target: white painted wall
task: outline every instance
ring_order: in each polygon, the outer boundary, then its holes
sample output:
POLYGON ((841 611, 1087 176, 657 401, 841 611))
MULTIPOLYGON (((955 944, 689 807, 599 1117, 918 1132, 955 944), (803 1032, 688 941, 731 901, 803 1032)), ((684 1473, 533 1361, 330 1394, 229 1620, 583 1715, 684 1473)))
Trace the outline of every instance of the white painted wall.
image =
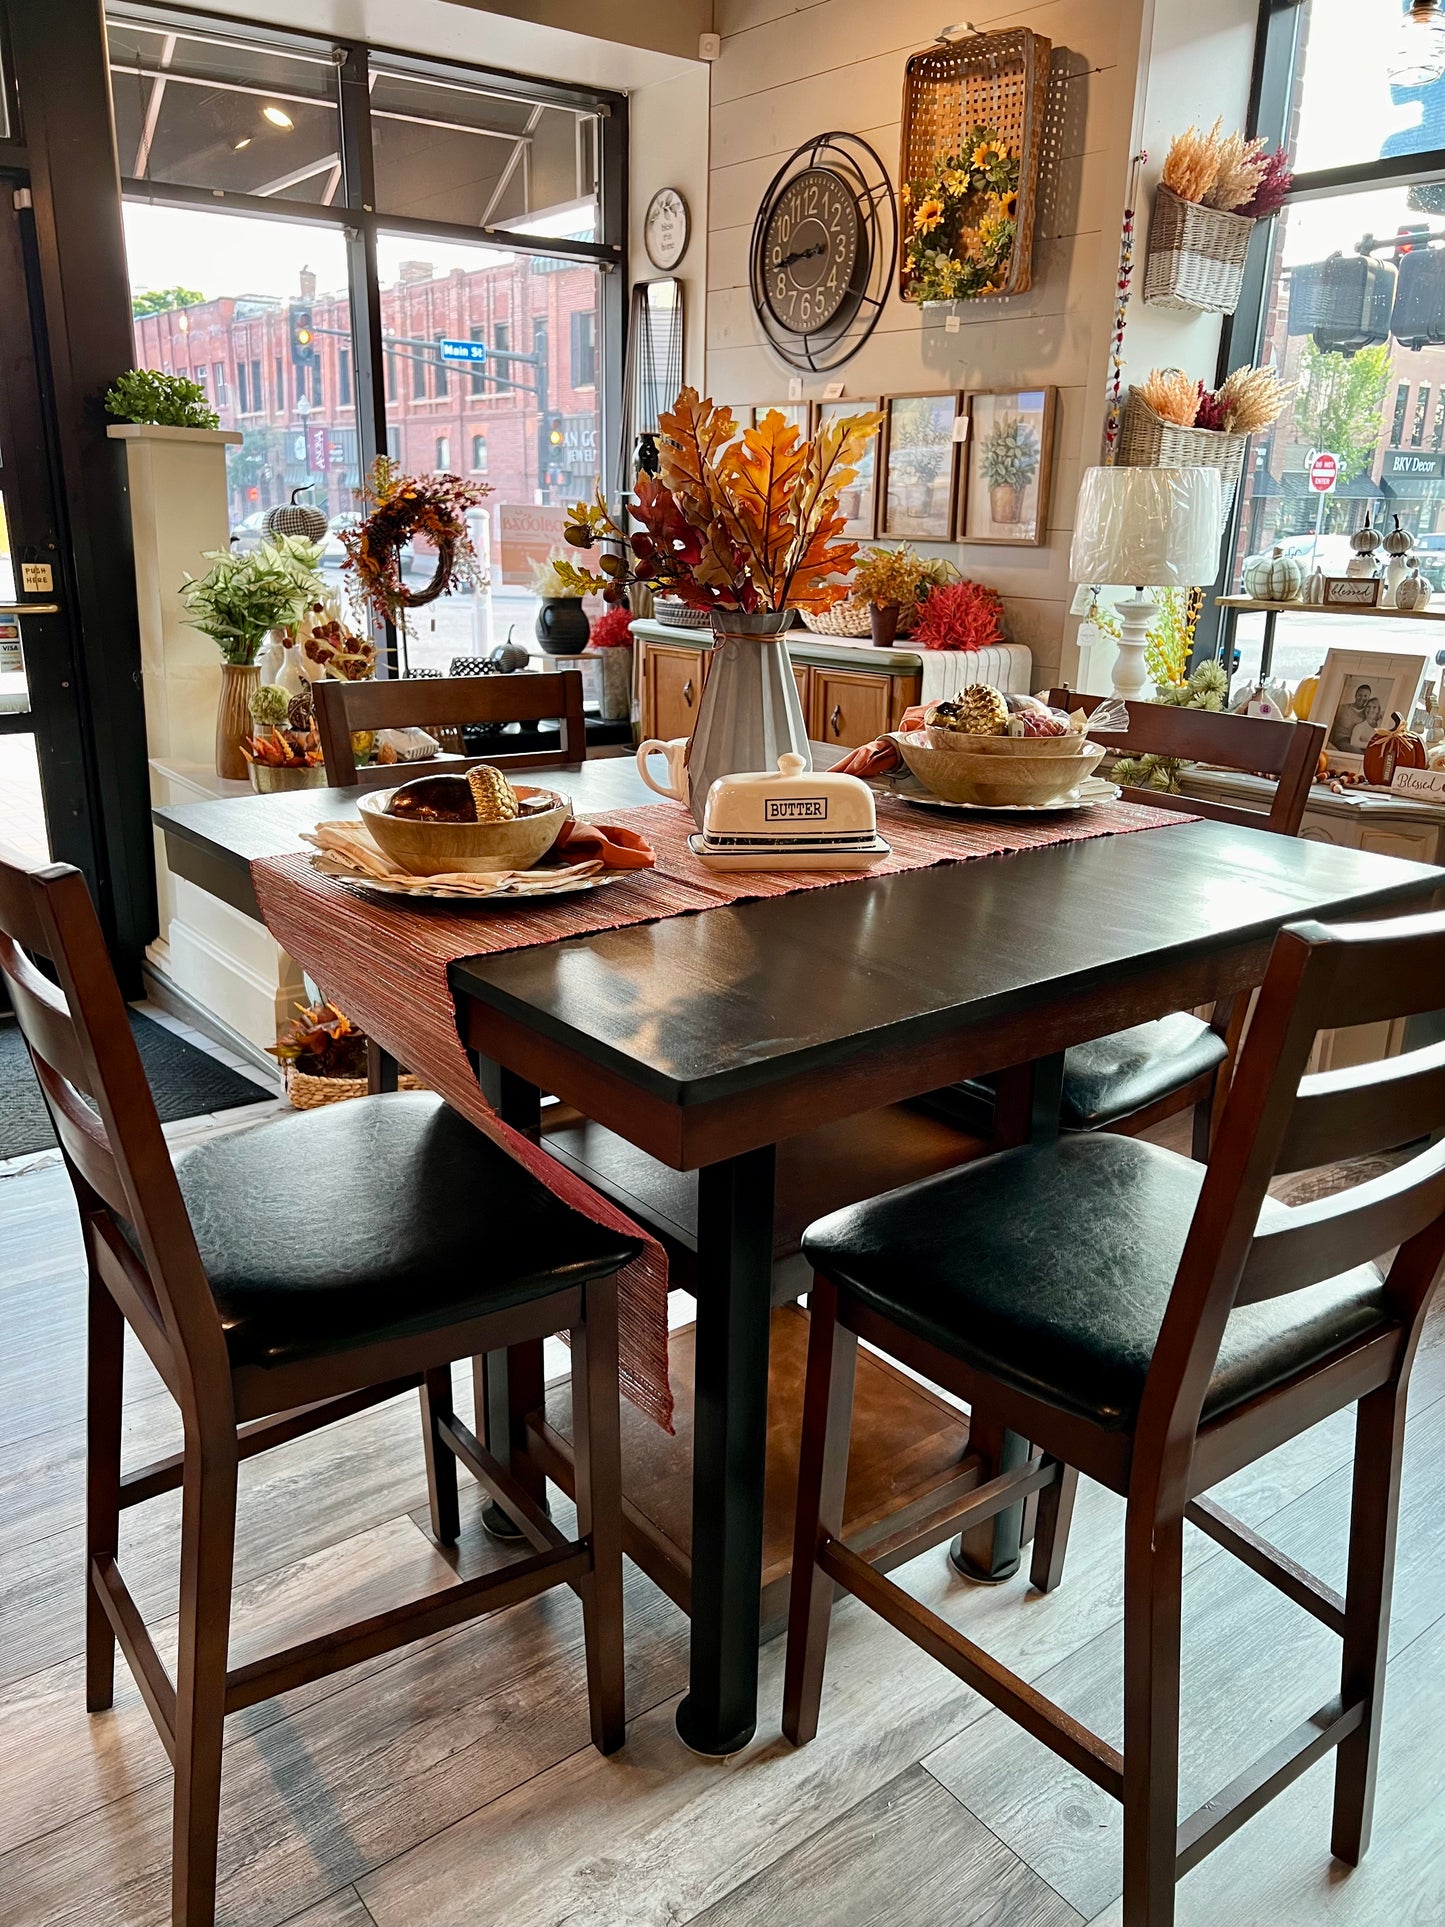
POLYGON ((629 99, 630 131, 630 282, 647 281, 660 276, 646 255, 643 228, 645 212, 652 197, 662 186, 680 189, 688 205, 691 221, 689 246, 675 273, 684 290, 684 379, 700 390, 707 386, 705 329, 708 257, 709 121, 710 68, 695 63, 680 74, 635 89, 629 99))

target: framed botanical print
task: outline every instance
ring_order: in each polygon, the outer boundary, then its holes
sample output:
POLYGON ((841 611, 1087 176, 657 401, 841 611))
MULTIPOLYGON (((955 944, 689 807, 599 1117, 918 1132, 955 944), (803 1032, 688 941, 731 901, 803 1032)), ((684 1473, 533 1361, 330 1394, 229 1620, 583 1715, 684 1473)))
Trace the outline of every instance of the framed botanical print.
POLYGON ((1377 730, 1389 727, 1392 712, 1409 718, 1427 661, 1423 654, 1388 655, 1374 651, 1355 651, 1331 648, 1327 653, 1309 718, 1326 729, 1326 749, 1332 769, 1363 770, 1363 750, 1377 730))
MULTIPOLYGON (((747 418, 747 425, 756 428, 769 412, 776 412, 782 415, 785 421, 797 428, 800 436, 807 437, 812 433, 814 404, 808 400, 775 402, 755 405, 747 418)), ((746 411, 739 410, 740 416, 746 411)))
POLYGON ((883 468, 880 535, 899 540, 945 542, 952 541, 958 448, 954 432, 963 398, 956 392, 884 397, 883 468))
MULTIPOLYGON (((847 519, 842 536, 854 540, 872 540, 876 534, 878 509, 877 500, 878 458, 881 436, 881 426, 869 441, 854 482, 839 495, 839 507, 847 519)), ((821 427, 829 422, 880 411, 881 401, 874 399, 863 399, 826 401, 819 405, 817 426, 821 427)))
POLYGON ((1038 546, 1046 540, 1057 401, 1055 386, 1034 389, 970 394, 967 398, 969 421, 964 480, 959 491, 956 537, 960 542, 1038 546))

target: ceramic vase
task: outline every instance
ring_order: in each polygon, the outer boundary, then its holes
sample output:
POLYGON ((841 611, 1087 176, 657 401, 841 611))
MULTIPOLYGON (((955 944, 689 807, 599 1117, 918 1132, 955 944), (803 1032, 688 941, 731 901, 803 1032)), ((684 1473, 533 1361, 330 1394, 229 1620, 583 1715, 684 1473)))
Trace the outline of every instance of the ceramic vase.
POLYGON ((689 805, 698 825, 702 829, 707 793, 717 777, 745 772, 775 771, 781 754, 801 755, 804 769, 812 767, 804 716, 783 632, 792 617, 789 611, 750 614, 738 611, 716 611, 712 617, 715 645, 687 755, 689 805))
POLYGON ((224 779, 246 781, 249 765, 240 747, 243 740, 251 735, 254 727, 248 701, 260 681, 255 664, 242 665, 223 662, 216 720, 215 757, 217 774, 224 779))
POLYGON ((590 625, 580 597, 541 598, 534 632, 545 653, 557 655, 578 655, 586 649, 590 634, 590 625))

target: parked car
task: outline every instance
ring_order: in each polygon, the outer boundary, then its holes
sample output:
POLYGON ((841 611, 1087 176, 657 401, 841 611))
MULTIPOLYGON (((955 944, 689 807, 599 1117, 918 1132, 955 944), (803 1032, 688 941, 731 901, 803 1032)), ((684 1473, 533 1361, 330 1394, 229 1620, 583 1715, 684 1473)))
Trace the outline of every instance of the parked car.
POLYGON ((1415 538, 1414 551, 1421 573, 1429 582, 1434 593, 1445 591, 1445 531, 1431 534, 1422 534, 1415 538))

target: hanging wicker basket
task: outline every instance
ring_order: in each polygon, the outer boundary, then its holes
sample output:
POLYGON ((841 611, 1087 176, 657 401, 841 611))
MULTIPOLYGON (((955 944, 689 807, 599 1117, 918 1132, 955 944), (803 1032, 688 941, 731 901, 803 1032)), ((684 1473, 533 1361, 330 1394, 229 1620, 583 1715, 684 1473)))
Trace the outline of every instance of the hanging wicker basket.
POLYGON ((871 637, 871 607, 865 602, 856 602, 850 599, 838 603, 828 610, 820 612, 801 611, 803 624, 810 631, 817 634, 852 639, 871 637))
POLYGON ((1241 295, 1245 262, 1254 223, 1250 217, 1185 201, 1162 183, 1156 189, 1150 217, 1144 289, 1145 303, 1186 311, 1234 314, 1241 295))
POLYGON ((1117 459, 1120 466, 1159 468, 1203 466, 1220 470, 1223 523, 1227 526, 1240 476, 1248 440, 1247 435, 1190 427, 1183 427, 1158 415, 1131 385, 1125 412, 1117 459))
MULTIPOLYGON (((302 1110, 318 1109, 331 1104, 368 1095, 368 1086, 366 1078, 325 1077, 298 1071, 292 1066, 288 1066, 285 1079, 287 1101, 295 1108, 302 1110)), ((427 1088, 419 1077, 404 1071, 398 1077, 398 1089, 404 1091, 419 1091, 427 1088)))
MULTIPOLYGON (((972 128, 990 127, 1019 157, 1019 181, 1015 239, 1007 273, 994 290, 996 296, 1018 294, 1030 288, 1036 200, 1048 94, 1051 41, 1029 29, 976 34, 957 42, 940 42, 912 56, 905 66, 899 179, 904 183, 928 177, 939 161, 960 151, 972 128)), ((913 300, 905 258, 907 233, 900 231, 899 286, 903 299, 913 300)))

